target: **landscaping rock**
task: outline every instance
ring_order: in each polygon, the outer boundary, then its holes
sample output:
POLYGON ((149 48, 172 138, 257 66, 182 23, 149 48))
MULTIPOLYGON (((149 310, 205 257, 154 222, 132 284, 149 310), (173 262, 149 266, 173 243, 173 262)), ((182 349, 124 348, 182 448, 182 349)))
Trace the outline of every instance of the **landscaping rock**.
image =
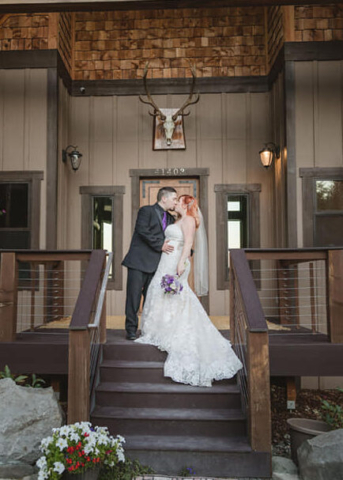
POLYGON ((343 429, 339 429, 323 434, 317 436, 310 440, 305 441, 299 448, 297 452, 298 453, 299 467, 303 480, 343 480, 343 429))
POLYGON ((39 446, 42 438, 50 436, 52 428, 56 428, 62 426, 62 415, 57 401, 52 388, 42 389, 37 389, 29 387, 20 387, 12 380, 7 378, 0 380, 0 461, 4 464, 15 460, 30 464, 34 463, 40 455, 39 446))
POLYGON ((300 477, 296 474, 290 474, 286 473, 282 472, 284 473, 273 473, 272 480, 300 480, 300 477))
POLYGON ((32 475, 36 472, 36 468, 28 464, 17 461, 8 461, 5 463, 0 461, 0 479, 22 479, 23 477, 27 477, 32 475))
POLYGON ((296 466, 293 461, 287 458, 278 456, 273 456, 272 459, 272 469, 273 473, 284 473, 289 474, 296 475, 298 474, 298 470, 296 466))

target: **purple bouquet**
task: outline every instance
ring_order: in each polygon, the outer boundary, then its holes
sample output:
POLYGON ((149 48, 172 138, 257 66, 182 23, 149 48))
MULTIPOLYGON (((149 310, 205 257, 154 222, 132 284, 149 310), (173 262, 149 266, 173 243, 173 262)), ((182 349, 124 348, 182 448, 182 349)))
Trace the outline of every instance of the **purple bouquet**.
POLYGON ((178 275, 171 275, 167 274, 162 277, 161 284, 161 288, 164 289, 164 293, 167 294, 173 295, 180 294, 183 289, 183 285, 181 283, 178 279, 178 275))

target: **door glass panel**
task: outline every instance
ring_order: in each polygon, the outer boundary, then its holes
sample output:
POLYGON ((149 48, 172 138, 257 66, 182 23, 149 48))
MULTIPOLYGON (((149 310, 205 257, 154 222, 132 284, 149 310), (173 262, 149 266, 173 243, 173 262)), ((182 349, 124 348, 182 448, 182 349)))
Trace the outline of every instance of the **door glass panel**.
POLYGON ((343 181, 339 180, 316 180, 316 203, 317 211, 338 211, 343 210, 343 181))
MULTIPOLYGON (((228 195, 227 203, 228 225, 228 252, 230 249, 245 248, 248 246, 248 199, 247 195, 242 195, 234 194, 232 195, 228 195)), ((228 263, 230 257, 228 254, 228 263)))

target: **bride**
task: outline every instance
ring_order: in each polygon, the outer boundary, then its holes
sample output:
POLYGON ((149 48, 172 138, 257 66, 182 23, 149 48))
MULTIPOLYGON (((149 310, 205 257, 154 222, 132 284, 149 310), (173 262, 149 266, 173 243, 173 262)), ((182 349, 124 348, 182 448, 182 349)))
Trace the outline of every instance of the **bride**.
POLYGON ((174 248, 173 252, 169 254, 163 252, 156 272, 149 286, 141 318, 141 336, 135 342, 154 345, 168 354, 164 367, 164 376, 171 377, 174 381, 195 386, 211 386, 213 380, 220 380, 233 377, 242 366, 240 361, 232 349, 229 341, 224 338, 214 326, 194 293, 188 284, 188 278, 190 271, 190 256, 192 246, 195 238, 194 266, 195 288, 198 295, 207 295, 208 287, 207 246, 206 235, 200 210, 194 197, 182 194, 175 209, 180 218, 173 224, 169 225, 165 231, 166 238, 174 248), (167 294, 161 286, 162 277, 167 274, 176 276, 184 289, 178 294, 167 294))

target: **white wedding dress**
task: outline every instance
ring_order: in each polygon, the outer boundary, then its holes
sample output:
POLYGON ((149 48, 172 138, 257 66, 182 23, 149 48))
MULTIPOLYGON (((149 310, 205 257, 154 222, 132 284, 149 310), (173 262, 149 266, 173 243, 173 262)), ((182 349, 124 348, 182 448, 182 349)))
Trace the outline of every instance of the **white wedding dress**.
POLYGON ((164 375, 173 379, 174 381, 195 386, 211 386, 213 380, 220 380, 233 377, 242 366, 240 361, 232 349, 229 341, 224 338, 214 326, 196 296, 188 285, 188 277, 190 270, 190 264, 188 260, 185 272, 179 279, 183 286, 181 293, 176 295, 165 294, 160 284, 163 275, 168 274, 175 275, 183 247, 183 235, 180 224, 176 223, 167 227, 165 233, 166 237, 174 247, 174 251, 170 254, 163 253, 156 272, 150 284, 141 318, 141 329, 142 335, 135 341, 138 343, 151 344, 168 353, 167 359, 164 366, 164 375))

